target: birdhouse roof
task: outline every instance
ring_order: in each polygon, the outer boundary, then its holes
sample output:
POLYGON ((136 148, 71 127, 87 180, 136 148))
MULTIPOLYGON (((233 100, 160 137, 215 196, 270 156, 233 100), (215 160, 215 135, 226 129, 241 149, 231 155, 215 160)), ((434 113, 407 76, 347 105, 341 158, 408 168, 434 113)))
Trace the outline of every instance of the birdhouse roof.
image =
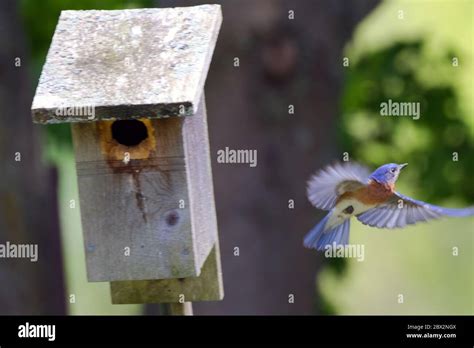
POLYGON ((62 11, 52 41, 41 75, 32 106, 33 121, 39 123, 86 122, 108 119, 151 118, 194 115, 198 107, 222 19, 220 5, 202 5, 190 7, 153 9, 62 11))

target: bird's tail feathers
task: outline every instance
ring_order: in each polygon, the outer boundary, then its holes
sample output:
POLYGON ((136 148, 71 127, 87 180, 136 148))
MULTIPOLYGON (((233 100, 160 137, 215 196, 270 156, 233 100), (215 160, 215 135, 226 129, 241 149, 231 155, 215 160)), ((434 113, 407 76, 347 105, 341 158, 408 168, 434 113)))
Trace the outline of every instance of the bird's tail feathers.
POLYGON ((304 246, 308 248, 320 250, 324 250, 327 246, 340 245, 347 245, 349 240, 350 224, 350 219, 347 219, 342 223, 336 226, 329 230, 325 231, 326 225, 332 213, 330 212, 305 236, 304 241, 304 246))

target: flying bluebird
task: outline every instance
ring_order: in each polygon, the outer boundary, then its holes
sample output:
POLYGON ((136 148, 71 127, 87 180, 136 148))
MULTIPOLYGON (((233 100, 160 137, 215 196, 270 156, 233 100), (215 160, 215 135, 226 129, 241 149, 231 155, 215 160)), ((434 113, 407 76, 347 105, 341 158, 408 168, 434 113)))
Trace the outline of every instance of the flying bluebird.
POLYGON ((315 207, 329 212, 306 236, 304 240, 304 247, 320 250, 333 245, 347 245, 349 240, 350 224, 350 218, 354 216, 365 225, 381 228, 398 228, 421 221, 439 218, 443 216, 462 217, 474 215, 474 207, 459 209, 444 208, 413 199, 395 191, 395 184, 401 171, 407 164, 399 164, 391 163, 383 165, 370 174, 366 168, 358 164, 347 162, 343 164, 337 163, 317 172, 308 182, 307 191, 308 199, 315 207))

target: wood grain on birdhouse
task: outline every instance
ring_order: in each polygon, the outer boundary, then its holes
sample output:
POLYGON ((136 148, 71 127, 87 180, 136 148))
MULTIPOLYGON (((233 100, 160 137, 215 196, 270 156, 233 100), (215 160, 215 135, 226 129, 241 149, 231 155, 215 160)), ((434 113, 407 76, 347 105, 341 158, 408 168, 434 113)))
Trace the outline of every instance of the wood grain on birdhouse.
POLYGON ((111 282, 111 291, 112 303, 117 304, 161 303, 178 303, 184 301, 215 301, 222 300, 224 295, 220 257, 219 245, 217 242, 203 266, 202 271, 199 277, 194 277, 175 279, 152 280, 132 281, 119 281, 111 282))
MULTIPOLYGON (((206 110, 203 89, 222 19, 220 5, 203 5, 181 8, 121 10, 107 11, 63 11, 60 16, 33 101, 32 110, 33 121, 39 123, 71 123, 74 147, 88 281, 115 281, 113 296, 118 302, 127 303, 124 295, 150 281, 174 279, 168 283, 173 289, 187 291, 192 299, 222 299, 222 286, 206 110)), ((152 299, 145 290, 140 299, 152 299)), ((131 294, 130 302, 137 299, 131 294)))
POLYGON ((143 126, 146 130, 146 137, 137 145, 123 145, 113 131, 114 122, 105 121, 72 124, 72 130, 78 179, 81 214, 89 281, 98 281, 179 278, 199 275, 204 262, 217 239, 215 224, 216 219, 213 201, 212 179, 204 100, 194 117, 147 120, 143 126))

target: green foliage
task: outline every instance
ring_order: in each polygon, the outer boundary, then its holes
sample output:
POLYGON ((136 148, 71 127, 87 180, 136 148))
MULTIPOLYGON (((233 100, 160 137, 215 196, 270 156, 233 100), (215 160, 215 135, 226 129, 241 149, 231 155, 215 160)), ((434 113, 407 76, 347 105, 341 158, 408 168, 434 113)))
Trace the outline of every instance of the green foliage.
POLYGON ((325 296, 321 296, 317 298, 320 300, 319 301, 316 305, 317 312, 321 314, 322 315, 335 315, 338 313, 337 309, 333 304, 332 302, 327 300, 325 296))
POLYGON ((454 83, 448 76, 456 73, 451 61, 453 52, 446 52, 436 57, 426 57, 423 40, 406 43, 396 43, 387 48, 364 56, 347 70, 344 96, 342 100, 342 122, 340 126, 340 133, 343 147, 352 153, 352 157, 375 168, 383 163, 394 162, 410 164, 400 181, 406 181, 410 187, 421 188, 416 194, 418 198, 434 202, 453 197, 472 203, 474 195, 474 186, 471 182, 471 175, 474 171, 474 162, 470 157, 473 153, 473 143, 469 131, 469 116, 463 113, 454 83), (380 104, 389 100, 403 102, 420 102, 420 119, 414 120, 410 117, 393 117, 380 115, 380 104), (454 152, 459 153, 459 161, 452 161, 454 152), (426 76, 427 66, 432 73, 427 80, 426 76))
POLYGON ((328 258, 326 262, 326 266, 334 272, 334 274, 338 275, 339 276, 343 276, 345 273, 347 269, 347 259, 343 258, 328 258))

